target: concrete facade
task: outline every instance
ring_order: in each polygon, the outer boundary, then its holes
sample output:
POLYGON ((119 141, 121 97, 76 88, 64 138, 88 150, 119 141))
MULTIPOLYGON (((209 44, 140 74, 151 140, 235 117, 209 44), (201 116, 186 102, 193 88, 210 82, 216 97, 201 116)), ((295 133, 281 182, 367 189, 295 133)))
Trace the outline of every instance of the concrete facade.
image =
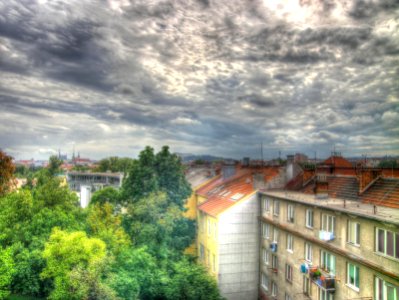
POLYGON ((238 300, 243 299, 254 300, 258 298, 258 279, 259 269, 258 238, 259 234, 258 229, 258 219, 259 211, 257 197, 256 193, 253 194, 234 205, 216 217, 208 215, 200 211, 198 219, 199 220, 198 241, 198 253, 199 261, 205 265, 210 273, 217 279, 219 289, 223 297, 230 300, 238 300))
POLYGON ((393 300, 399 299, 399 219, 398 209, 387 209, 374 213, 372 206, 361 205, 357 202, 334 200, 319 200, 310 195, 304 196, 293 195, 286 192, 260 192, 259 197, 259 204, 261 211, 260 224, 263 231, 260 237, 260 297, 264 299, 364 299, 393 300), (317 279, 312 279, 311 270, 303 274, 300 267, 305 264, 309 267, 317 268, 321 274, 317 279), (384 250, 378 250, 378 236, 386 238, 384 250), (313 217, 313 222, 307 222, 307 215, 311 210, 313 217), (271 245, 274 239, 277 243, 277 251, 273 252, 271 245), (393 238, 394 247, 388 246, 388 236, 393 238), (334 282, 333 288, 325 289, 327 282, 334 282), (311 258, 305 251, 311 248, 311 258), (322 229, 333 232, 325 235, 322 229), (291 268, 292 275, 287 274, 291 268), (308 290, 304 287, 308 284, 308 290))

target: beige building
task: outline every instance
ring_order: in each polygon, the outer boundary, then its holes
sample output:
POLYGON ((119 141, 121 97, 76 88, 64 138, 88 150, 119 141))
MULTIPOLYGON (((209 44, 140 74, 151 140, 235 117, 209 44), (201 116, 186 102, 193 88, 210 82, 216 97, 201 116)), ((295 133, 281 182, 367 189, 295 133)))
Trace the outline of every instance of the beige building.
POLYGON ((261 233, 260 240, 260 284, 259 295, 261 299, 320 299, 333 300, 356 299, 399 300, 399 209, 392 208, 363 203, 359 201, 325 197, 321 199, 315 195, 285 191, 259 191, 261 233))

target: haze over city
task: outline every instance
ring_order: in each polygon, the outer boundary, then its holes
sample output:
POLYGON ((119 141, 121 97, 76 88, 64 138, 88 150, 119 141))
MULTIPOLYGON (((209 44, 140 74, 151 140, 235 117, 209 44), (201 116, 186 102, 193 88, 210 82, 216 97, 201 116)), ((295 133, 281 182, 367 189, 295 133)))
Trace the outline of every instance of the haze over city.
POLYGON ((146 145, 156 146, 170 145, 171 151, 239 158, 243 156, 259 157, 261 142, 265 158, 277 157, 278 153, 301 152, 326 158, 334 147, 347 156, 374 155, 396 155, 399 151, 399 17, 397 1, 293 1, 209 1, 45 1, 0 0, 0 148, 16 158, 47 158, 59 150, 71 153, 74 146, 82 155, 98 158, 112 155, 135 156, 146 145))

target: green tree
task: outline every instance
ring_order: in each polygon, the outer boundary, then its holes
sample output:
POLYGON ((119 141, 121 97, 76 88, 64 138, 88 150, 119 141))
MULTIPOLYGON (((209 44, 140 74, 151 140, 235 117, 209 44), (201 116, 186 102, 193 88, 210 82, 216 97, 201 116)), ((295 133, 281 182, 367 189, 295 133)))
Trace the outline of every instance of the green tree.
POLYGON ((110 158, 105 158, 100 160, 97 167, 94 171, 101 172, 105 172, 109 171, 114 172, 120 172, 127 173, 132 165, 134 161, 133 159, 125 157, 126 158, 112 157, 108 157, 110 158))
POLYGON ((191 194, 191 188, 184 175, 184 168, 179 158, 174 154, 170 153, 168 146, 164 146, 160 152, 155 155, 153 148, 147 146, 139 155, 139 159, 133 164, 128 176, 123 183, 123 193, 124 197, 135 202, 151 193, 160 191, 166 193, 168 197, 168 202, 172 202, 178 205, 179 209, 184 210, 184 202, 191 194))
POLYGON ((111 252, 116 254, 126 248, 131 245, 129 237, 126 233, 121 225, 122 219, 120 215, 115 215, 113 206, 109 203, 105 203, 102 205, 98 203, 89 207, 89 211, 87 219, 88 227, 88 232, 93 236, 99 238, 106 243, 107 247, 111 252))
POLYGON ((13 172, 14 174, 15 167, 12 161, 12 157, 7 155, 6 153, 0 150, 0 197, 10 191, 12 184, 13 172))
POLYGON ((95 238, 88 238, 85 232, 80 231, 69 233, 58 229, 54 229, 47 243, 43 252, 43 256, 46 261, 46 266, 41 274, 44 279, 48 278, 53 280, 54 288, 50 294, 49 299, 116 299, 113 291, 102 282, 102 277, 107 264, 106 249, 105 243, 99 239, 95 238))
POLYGON ((121 196, 119 191, 112 187, 106 187, 102 189, 95 192, 92 196, 90 201, 90 205, 110 203, 115 205, 121 202, 120 200, 121 196))
POLYGON ((12 252, 10 248, 6 249, 2 249, 0 246, 0 299, 5 299, 9 296, 10 292, 10 287, 12 279, 12 276, 14 272, 14 262, 12 256, 12 252))
POLYGON ((52 156, 50 156, 49 161, 48 170, 51 176, 55 176, 56 174, 60 172, 60 167, 63 163, 64 162, 55 155, 52 156))
POLYGON ((220 296, 215 279, 210 276, 202 266, 192 263, 185 259, 173 264, 172 272, 170 276, 170 281, 165 289, 166 299, 177 300, 217 300, 224 299, 220 296))

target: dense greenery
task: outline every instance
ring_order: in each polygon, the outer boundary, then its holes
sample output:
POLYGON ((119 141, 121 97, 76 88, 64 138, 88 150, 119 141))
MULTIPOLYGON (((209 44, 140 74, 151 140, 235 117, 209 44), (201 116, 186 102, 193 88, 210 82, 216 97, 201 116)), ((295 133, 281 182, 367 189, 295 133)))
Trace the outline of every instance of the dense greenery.
POLYGON ((195 259, 183 254, 184 249, 192 243, 195 236, 195 224, 183 216, 185 199, 190 195, 191 189, 184 176, 184 170, 178 158, 165 147, 157 154, 148 146, 134 162, 129 163, 130 168, 121 192, 110 187, 94 193, 91 204, 85 210, 79 207, 77 197, 57 176, 60 164, 56 158, 50 159, 49 167, 39 171, 25 188, 12 192, 5 192, 0 198, 0 299, 7 299, 12 292, 12 299, 24 296, 54 299, 100 299, 220 299, 215 280, 207 274, 205 269, 195 263, 195 259))
POLYGON ((98 167, 94 170, 100 172, 105 172, 109 171, 114 172, 120 172, 127 173, 133 164, 134 160, 130 158, 109 157, 101 160, 98 163, 98 167))

